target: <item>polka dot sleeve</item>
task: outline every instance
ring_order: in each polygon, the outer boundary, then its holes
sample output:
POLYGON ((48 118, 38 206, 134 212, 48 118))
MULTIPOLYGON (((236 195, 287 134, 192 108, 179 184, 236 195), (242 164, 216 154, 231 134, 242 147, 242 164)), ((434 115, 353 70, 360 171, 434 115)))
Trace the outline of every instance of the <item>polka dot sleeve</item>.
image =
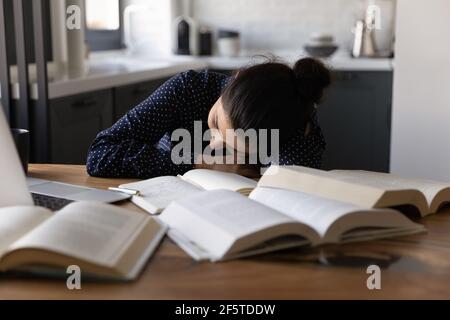
POLYGON ((192 165, 175 165, 171 160, 171 151, 160 147, 159 143, 162 138, 179 124, 178 114, 183 111, 183 102, 190 93, 186 90, 191 87, 190 83, 195 79, 197 72, 189 71, 181 74, 170 79, 147 99, 129 112, 112 127, 100 133, 90 147, 87 162, 87 171, 91 176, 113 177, 148 178, 164 175, 174 175, 191 169, 192 165))

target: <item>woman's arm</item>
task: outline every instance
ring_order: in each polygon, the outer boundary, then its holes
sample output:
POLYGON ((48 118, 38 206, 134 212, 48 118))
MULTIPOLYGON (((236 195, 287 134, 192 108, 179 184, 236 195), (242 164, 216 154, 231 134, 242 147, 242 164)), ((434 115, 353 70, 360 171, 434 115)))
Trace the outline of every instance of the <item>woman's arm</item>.
POLYGON ((186 88, 192 78, 197 74, 191 71, 176 76, 168 81, 147 99, 130 111, 114 125, 110 128, 100 133, 93 142, 89 150, 87 162, 87 171, 91 176, 112 177, 147 178, 164 175, 173 175, 190 170, 192 165, 175 165, 171 159, 171 152, 157 147, 158 143, 166 133, 172 131, 177 124, 176 115, 186 94, 186 88))

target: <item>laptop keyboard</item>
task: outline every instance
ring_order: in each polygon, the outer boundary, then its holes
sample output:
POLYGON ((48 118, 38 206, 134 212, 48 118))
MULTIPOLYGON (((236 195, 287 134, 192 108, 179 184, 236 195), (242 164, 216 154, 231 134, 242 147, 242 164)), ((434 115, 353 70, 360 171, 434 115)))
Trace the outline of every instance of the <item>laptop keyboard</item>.
POLYGON ((32 193, 32 197, 36 206, 39 206, 44 207, 53 211, 57 211, 63 208, 69 204, 73 202, 73 201, 61 198, 54 197, 40 194, 32 193))

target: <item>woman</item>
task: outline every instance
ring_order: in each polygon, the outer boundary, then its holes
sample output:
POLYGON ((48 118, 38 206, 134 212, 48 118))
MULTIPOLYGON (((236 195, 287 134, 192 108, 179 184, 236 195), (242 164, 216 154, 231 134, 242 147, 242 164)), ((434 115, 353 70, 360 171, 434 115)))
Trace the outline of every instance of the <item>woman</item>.
MULTIPOLYGON (((330 85, 330 71, 320 62, 311 58, 306 58, 298 61, 293 68, 281 63, 271 62, 261 64, 242 70, 233 78, 207 71, 198 72, 190 71, 178 75, 169 80, 146 100, 130 111, 113 126, 99 134, 90 147, 87 163, 88 173, 93 176, 138 178, 145 179, 158 176, 182 174, 194 168, 205 168, 233 172, 248 176, 254 176, 258 166, 239 165, 201 164, 186 163, 175 164, 171 156, 174 145, 171 139, 172 132, 177 129, 185 129, 194 135, 194 121, 201 121, 211 129, 215 129, 223 138, 227 129, 280 129, 279 165, 298 165, 316 168, 320 167, 325 144, 321 131, 316 119, 315 107, 321 101, 324 89, 330 85)), ((198 155, 187 155, 193 159, 198 155)), ((214 146, 221 143, 216 140, 214 146)))

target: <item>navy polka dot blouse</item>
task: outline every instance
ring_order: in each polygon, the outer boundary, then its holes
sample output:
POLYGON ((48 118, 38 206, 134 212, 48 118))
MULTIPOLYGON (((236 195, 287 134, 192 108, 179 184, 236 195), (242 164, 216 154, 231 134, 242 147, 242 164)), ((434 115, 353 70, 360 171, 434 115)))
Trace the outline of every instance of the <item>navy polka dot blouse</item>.
MULTIPOLYGON (((170 79, 148 98, 129 112, 110 128, 100 133, 93 142, 89 150, 87 162, 87 171, 91 176, 134 178, 146 179, 158 176, 183 174, 194 167, 190 164, 174 164, 171 159, 171 151, 175 144, 171 142, 171 133, 177 129, 186 129, 194 136, 194 121, 202 121, 204 130, 208 129, 207 121, 209 112, 222 93, 230 78, 224 75, 208 71, 190 71, 180 74, 170 79)), ((320 167, 325 144, 324 138, 314 116, 312 132, 306 137, 303 130, 299 130, 298 134, 281 146, 279 160, 281 165, 298 165, 316 168, 320 167)))

